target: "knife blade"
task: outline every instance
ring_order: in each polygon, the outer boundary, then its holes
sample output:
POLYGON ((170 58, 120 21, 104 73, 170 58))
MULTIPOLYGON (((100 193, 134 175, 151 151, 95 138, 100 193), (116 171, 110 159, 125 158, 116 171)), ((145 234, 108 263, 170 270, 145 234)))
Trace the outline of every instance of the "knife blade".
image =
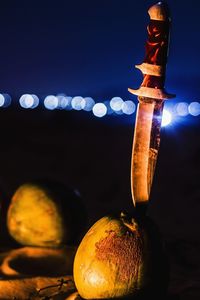
POLYGON ((150 21, 147 27, 147 40, 145 46, 145 55, 143 63, 135 66, 143 73, 143 80, 139 89, 128 89, 130 93, 138 96, 138 102, 135 125, 133 141, 131 164, 131 192, 134 205, 137 203, 148 203, 150 195, 158 154, 160 142, 160 132, 163 112, 164 100, 175 97, 175 95, 167 93, 164 87, 165 81, 166 66, 168 54, 170 21, 169 11, 167 5, 162 2, 158 2, 158 3, 150 7, 148 11, 150 17, 150 21))

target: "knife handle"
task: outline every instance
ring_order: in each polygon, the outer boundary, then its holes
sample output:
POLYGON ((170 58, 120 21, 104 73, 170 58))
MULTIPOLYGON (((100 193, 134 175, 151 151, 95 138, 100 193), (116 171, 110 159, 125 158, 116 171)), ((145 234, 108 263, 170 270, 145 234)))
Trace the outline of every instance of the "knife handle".
POLYGON ((169 11, 167 6, 161 2, 159 2, 151 7, 148 11, 150 17, 150 21, 147 27, 147 31, 148 35, 145 47, 145 53, 144 64, 150 64, 153 71, 149 70, 146 70, 143 81, 141 85, 142 86, 161 89, 164 88, 165 76, 165 72, 167 60, 169 43, 169 32, 170 22, 169 11))
POLYGON ((150 21, 148 26, 147 27, 147 31, 148 35, 145 48, 146 50, 144 61, 146 63, 147 63, 155 65, 159 65, 165 67, 167 60, 168 53, 169 35, 170 20, 168 7, 160 1, 159 3, 152 6, 148 11, 148 13, 150 17, 150 21))
POLYGON ((164 88, 165 80, 165 76, 168 53, 169 43, 169 33, 171 18, 170 20, 169 10, 166 4, 159 2, 149 8, 148 13, 150 17, 150 21, 147 27, 147 40, 145 46, 145 56, 142 64, 136 66, 143 74, 143 80, 141 85, 139 89, 136 90, 132 89, 128 89, 132 94, 143 97, 148 97, 156 99, 166 99, 173 98, 175 95, 167 93, 164 88))

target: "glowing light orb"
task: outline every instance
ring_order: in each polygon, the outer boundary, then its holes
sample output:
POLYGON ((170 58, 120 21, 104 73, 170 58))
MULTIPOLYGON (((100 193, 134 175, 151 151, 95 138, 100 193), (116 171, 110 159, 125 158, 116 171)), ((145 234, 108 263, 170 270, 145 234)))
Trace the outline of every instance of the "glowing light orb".
POLYGON ((172 116, 170 112, 165 109, 164 108, 163 112, 161 126, 164 127, 170 124, 172 120, 172 116))
POLYGON ((91 111, 94 105, 95 105, 95 100, 94 102, 93 98, 89 97, 85 97, 84 99, 85 101, 85 105, 83 109, 86 111, 91 111))
POLYGON ((75 96, 77 97, 73 97, 71 101, 72 108, 76 110, 80 110, 84 109, 86 102, 84 98, 80 96, 75 96))
POLYGON ((125 114, 130 115, 134 113, 136 108, 136 106, 134 102, 129 100, 125 101, 122 105, 122 112, 125 114))
POLYGON ((110 102, 111 101, 107 100, 103 102, 107 109, 107 110, 106 114, 109 115, 113 114, 113 112, 114 112, 110 106, 110 102))
POLYGON ((104 103, 96 103, 93 107, 92 112, 93 110, 93 114, 97 117, 101 117, 105 116, 107 112, 107 108, 104 103))
POLYGON ((31 108, 32 108, 32 109, 37 107, 38 106, 40 101, 37 95, 33 94, 32 95, 32 96, 34 100, 34 102, 31 108))
POLYGON ((184 102, 179 102, 176 106, 176 111, 179 116, 187 116, 189 114, 188 107, 189 106, 188 103, 184 102))
POLYGON ((2 94, 0 94, 0 107, 4 106, 5 100, 4 95, 2 94))
POLYGON ((193 116, 197 116, 200 115, 200 103, 198 102, 191 102, 189 105, 188 109, 189 113, 193 116))
POLYGON ((44 104, 45 108, 50 109, 48 110, 53 110, 57 108, 58 106, 58 98, 56 96, 52 95, 47 95, 49 96, 46 96, 44 100, 44 104))
POLYGON ((11 103, 11 96, 8 94, 0 94, 0 107, 8 107, 11 103))
POLYGON ((110 106, 115 112, 116 110, 116 112, 121 110, 122 108, 122 106, 124 102, 122 99, 123 98, 117 97, 113 97, 110 101, 110 106))
POLYGON ((39 99, 36 95, 32 94, 25 94, 21 96, 19 100, 20 106, 26 109, 32 109, 38 106, 39 104, 39 99))
POLYGON ((64 94, 60 94, 56 95, 56 96, 58 100, 58 104, 57 108, 60 109, 71 109, 72 107, 71 108, 71 103, 72 97, 67 96, 64 94))
POLYGON ((72 98, 73 97, 69 96, 64 97, 67 99, 68 103, 66 107, 64 108, 67 110, 71 110, 72 109, 71 100, 72 102, 72 98))

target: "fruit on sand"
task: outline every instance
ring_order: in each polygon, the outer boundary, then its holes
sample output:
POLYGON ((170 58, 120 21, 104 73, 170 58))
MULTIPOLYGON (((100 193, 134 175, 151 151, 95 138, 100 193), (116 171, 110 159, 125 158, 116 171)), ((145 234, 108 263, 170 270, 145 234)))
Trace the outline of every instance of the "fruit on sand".
POLYGON ((156 280, 157 290, 161 287, 159 279, 163 276, 159 273, 160 261, 157 255, 158 251, 152 251, 152 242, 148 231, 134 218, 127 220, 123 214, 119 217, 105 216, 95 223, 86 234, 79 246, 75 256, 73 272, 75 284, 79 293, 82 298, 87 299, 117 298, 141 295, 147 291, 155 288, 154 283, 156 280), (156 259, 159 267, 155 264, 156 259))
POLYGON ((8 209, 7 218, 7 226, 10 234, 19 244, 26 245, 48 247, 57 247, 65 243, 72 243, 76 242, 79 235, 85 224, 86 217, 84 208, 81 199, 74 191, 70 190, 60 183, 38 181, 23 184, 15 191, 8 209), (78 222, 75 222, 75 217, 77 210, 80 215, 78 222))

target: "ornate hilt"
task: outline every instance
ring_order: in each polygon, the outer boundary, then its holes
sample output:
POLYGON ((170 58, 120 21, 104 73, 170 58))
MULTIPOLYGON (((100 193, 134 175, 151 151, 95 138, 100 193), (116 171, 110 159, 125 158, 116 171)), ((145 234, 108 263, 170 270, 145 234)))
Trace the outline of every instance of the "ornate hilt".
POLYGON ((150 22, 147 28, 148 36, 145 47, 145 56, 144 61, 141 65, 136 65, 136 68, 140 69, 143 74, 143 81, 139 89, 136 90, 132 89, 127 89, 133 94, 141 97, 145 97, 157 99, 167 99, 172 98, 176 95, 168 94, 164 88, 166 67, 168 52, 169 38, 169 34, 170 20, 168 8, 165 3, 159 2, 152 6, 148 11, 150 18, 150 22))

